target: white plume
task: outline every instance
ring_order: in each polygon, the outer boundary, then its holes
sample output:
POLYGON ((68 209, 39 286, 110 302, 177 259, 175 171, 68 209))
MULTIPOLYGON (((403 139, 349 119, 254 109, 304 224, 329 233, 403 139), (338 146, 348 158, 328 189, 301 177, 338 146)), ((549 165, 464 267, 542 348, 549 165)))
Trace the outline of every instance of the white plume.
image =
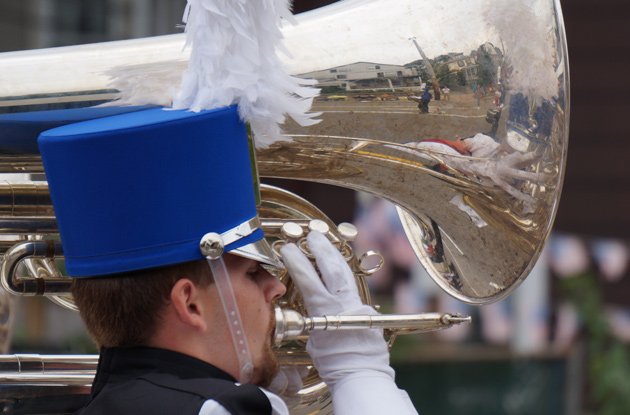
POLYGON ((127 65, 115 67, 105 72, 110 81, 108 86, 119 91, 119 99, 102 105, 103 106, 140 105, 158 105, 166 107, 170 107, 177 92, 183 74, 188 62, 179 61, 166 61, 132 65, 127 65))
POLYGON ((487 22, 497 33, 501 39, 513 71, 510 80, 510 88, 515 92, 521 92, 527 95, 545 99, 550 99, 558 94, 558 78, 556 74, 557 59, 561 58, 554 42, 556 27, 548 0, 499 0, 486 3, 485 17, 487 22))
POLYGON ((173 102, 173 108, 188 108, 194 112, 238 103, 240 117, 251 124, 257 147, 264 148, 277 141, 288 140, 282 133, 279 125, 284 123, 286 114, 303 127, 319 122, 317 113, 309 113, 314 98, 320 91, 311 87, 315 81, 301 79, 288 75, 277 55, 278 49, 288 54, 282 44, 281 19, 292 20, 288 0, 189 0, 183 19, 186 24, 187 46, 191 46, 191 55, 188 68, 184 73, 181 87, 173 102))

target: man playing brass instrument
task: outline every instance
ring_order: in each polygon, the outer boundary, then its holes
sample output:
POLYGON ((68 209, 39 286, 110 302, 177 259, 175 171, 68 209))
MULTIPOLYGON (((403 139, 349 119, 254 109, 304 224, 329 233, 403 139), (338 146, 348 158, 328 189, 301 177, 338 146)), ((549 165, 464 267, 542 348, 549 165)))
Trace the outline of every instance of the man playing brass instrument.
MULTIPOLYGON (((285 286, 262 267, 283 267, 265 241, 257 214, 246 129, 234 106, 196 113, 157 108, 68 125, 41 133, 39 144, 61 235, 68 274, 74 277, 73 294, 88 328, 102 351, 90 401, 80 414, 289 414, 287 406, 279 396, 267 390, 279 368, 272 350, 273 303, 285 293, 285 286)), ((379 330, 359 330, 347 332, 322 332, 312 335, 307 346, 319 373, 331 388, 336 414, 416 414, 406 394, 396 388, 385 342, 379 330)), ((307 240, 326 287, 307 258, 294 244, 281 249, 285 266, 304 295, 310 315, 376 313, 360 301, 350 269, 334 246, 322 234, 310 233, 307 240)))

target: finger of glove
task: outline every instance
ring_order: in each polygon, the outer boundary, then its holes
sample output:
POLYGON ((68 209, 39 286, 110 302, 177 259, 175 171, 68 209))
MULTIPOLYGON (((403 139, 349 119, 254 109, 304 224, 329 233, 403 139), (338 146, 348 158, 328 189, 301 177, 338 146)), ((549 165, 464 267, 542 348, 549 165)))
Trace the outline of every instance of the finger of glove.
POLYGON ((303 385, 302 376, 298 368, 294 367, 286 367, 282 369, 285 373, 288 380, 287 386, 285 390, 285 394, 293 395, 297 393, 302 389, 303 385))
MULTIPOLYGON (((323 234, 313 231, 307 235, 307 243, 309 248, 315 259, 325 284, 329 291, 336 296, 343 296, 345 301, 351 301, 355 300, 360 302, 354 276, 347 263, 337 248, 323 234)), ((354 304, 348 304, 349 307, 354 304)))
POLYGON ((331 307, 331 303, 335 302, 333 297, 328 291, 322 282, 310 261, 298 247, 294 244, 287 244, 280 249, 280 251, 285 265, 294 283, 302 294, 307 309, 310 315, 325 313, 331 307))
POLYGON ((394 374, 389 364, 389 353, 381 330, 375 329, 366 329, 362 330, 328 331, 318 331, 310 334, 306 349, 312 358, 315 366, 322 379, 330 386, 350 374, 370 370, 380 371, 394 378, 394 374))
POLYGON ((289 396, 297 394, 303 388, 302 373, 302 367, 286 366, 282 366, 267 389, 279 395, 289 396))
POLYGON ((277 374, 273 379, 267 388, 267 389, 276 394, 280 395, 284 393, 287 389, 289 385, 289 380, 286 374, 282 369, 277 374))

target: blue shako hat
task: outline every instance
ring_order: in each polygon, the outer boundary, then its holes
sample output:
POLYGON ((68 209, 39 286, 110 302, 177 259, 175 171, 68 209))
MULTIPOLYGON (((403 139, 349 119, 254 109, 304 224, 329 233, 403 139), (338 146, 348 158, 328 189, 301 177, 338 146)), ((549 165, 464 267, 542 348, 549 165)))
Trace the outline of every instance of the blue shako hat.
POLYGON ((222 236, 225 246, 224 250, 276 265, 268 244, 264 241, 257 215, 248 139, 245 126, 239 118, 236 106, 231 106, 197 113, 184 110, 167 110, 157 108, 66 125, 40 133, 38 142, 62 241, 68 274, 75 277, 106 275, 203 259, 199 245, 205 233, 213 232, 222 236))

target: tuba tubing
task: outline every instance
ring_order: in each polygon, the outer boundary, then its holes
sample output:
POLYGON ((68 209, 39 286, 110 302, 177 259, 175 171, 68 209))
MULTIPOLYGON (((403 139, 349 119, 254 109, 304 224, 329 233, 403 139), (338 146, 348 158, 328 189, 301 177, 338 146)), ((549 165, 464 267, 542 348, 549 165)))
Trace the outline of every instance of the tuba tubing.
MULTIPOLYGON (((466 12, 425 11, 434 4, 400 0, 393 8, 391 0, 373 0, 366 4, 349 0, 297 16, 300 25, 282 28, 292 60, 291 73, 320 79, 326 89, 344 79, 346 67, 378 61, 379 77, 390 83, 384 88, 352 90, 350 77, 341 96, 323 95, 312 110, 322 112, 321 124, 303 129, 287 121, 285 131, 293 140, 257 150, 258 170, 263 177, 309 180, 371 193, 395 203, 413 250, 436 283, 455 298, 471 304, 484 304, 503 299, 525 279, 535 262, 550 231, 559 200, 568 140, 568 61, 559 1, 544 0, 536 13, 524 2, 489 2, 478 0, 466 2, 466 12), (477 61, 469 71, 482 71, 502 93, 500 105, 489 108, 495 112, 494 137, 502 150, 491 157, 472 157, 422 147, 422 140, 436 138, 448 141, 487 132, 488 125, 479 103, 461 99, 462 113, 456 108, 419 117, 412 99, 418 92, 418 69, 418 43, 427 56, 437 55, 423 30, 435 18, 440 27, 455 32, 435 43, 469 57, 472 62, 484 53, 492 66, 485 69, 477 61), (511 33, 517 29, 499 20, 503 9, 520 11, 520 28, 545 28, 529 34, 527 46, 511 33), (399 74, 389 75, 380 63, 398 64, 399 74), (343 106, 331 103, 332 98, 358 102, 343 106), (365 102, 384 90, 390 91, 377 101, 365 102), (473 38, 479 42, 474 54, 468 52, 473 38), (354 30, 363 25, 370 31, 354 30), (390 104, 391 95, 400 102, 390 104), (416 47, 408 40, 415 36, 416 47)), ((2 54, 0 61, 0 111, 9 114, 91 107, 98 112, 104 105, 132 112, 140 105, 168 105, 173 84, 177 83, 189 57, 181 34, 159 37, 2 54), (139 91, 159 93, 143 100, 135 95, 139 91)), ((18 142, 0 124, 0 172, 38 175, 43 172, 36 145, 37 133, 18 142)), ((28 212, 30 202, 16 199, 16 208, 2 214, 2 221, 25 207, 24 216, 52 215, 47 206, 39 213, 28 212)), ((39 226, 44 230, 51 223, 48 218, 37 223, 14 223, 14 228, 39 226)))
POLYGON ((46 258, 53 259, 57 257, 62 250, 61 242, 49 240, 47 241, 36 241, 19 243, 10 248, 5 254, 0 269, 0 278, 3 288, 13 295, 34 296, 40 295, 51 296, 56 296, 69 293, 71 281, 66 278, 43 278, 39 277, 31 278, 22 278, 18 276, 17 269, 24 259, 42 259, 46 258))
MULTIPOLYGON (((372 316, 366 315, 320 316, 305 317, 293 309, 282 309, 276 306, 275 311, 276 325, 274 339, 276 346, 280 346, 284 343, 307 338, 310 332, 320 330, 351 330, 379 328, 398 334, 406 334, 426 332, 445 329, 457 324, 467 323, 471 321, 470 317, 465 317, 454 314, 427 313, 421 314, 393 314, 372 316)), ((60 241, 47 241, 31 241, 17 244, 6 252, 0 270, 0 277, 2 285, 10 294, 32 296, 40 295, 49 296, 57 296, 70 293, 71 278, 20 278, 16 270, 23 260, 44 259, 57 259, 63 256, 63 250, 60 241)), ((0 371, 3 364, 0 360, 0 371)))

